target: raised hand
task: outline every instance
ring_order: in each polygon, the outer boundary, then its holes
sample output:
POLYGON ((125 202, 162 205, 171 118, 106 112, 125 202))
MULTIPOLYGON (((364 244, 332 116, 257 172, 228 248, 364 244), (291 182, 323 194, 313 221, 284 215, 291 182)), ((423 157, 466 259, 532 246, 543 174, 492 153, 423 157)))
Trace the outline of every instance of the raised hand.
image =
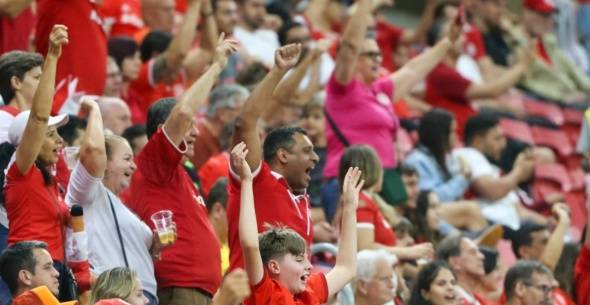
POLYGON ((218 40, 214 57, 213 62, 217 63, 222 69, 226 66, 230 54, 237 51, 238 45, 238 41, 231 39, 225 39, 225 33, 222 32, 219 37, 218 40))
POLYGON ((301 44, 297 43, 298 44, 290 44, 282 47, 278 49, 275 53, 275 65, 280 69, 285 70, 294 67, 297 63, 301 54, 302 48, 301 44))
POLYGON ((358 205, 359 199, 359 194, 363 186, 365 181, 361 179, 362 173, 358 167, 351 168, 348 169, 348 170, 343 182, 343 190, 342 195, 344 206, 351 206, 356 209, 358 205))
POLYGON ((80 113, 88 115, 92 111, 96 109, 99 109, 98 103, 94 100, 91 98, 87 96, 83 96, 81 99, 80 104, 80 113))
POLYGON ((249 296, 251 292, 247 275, 245 271, 241 269, 236 269, 227 275, 224 280, 219 290, 216 294, 213 299, 213 305, 234 305, 240 303, 249 296))
POLYGON ((563 222, 564 221, 568 223, 569 225, 570 221, 570 210, 568 206, 564 203, 557 203, 552 206, 552 210, 553 214, 555 214, 559 222, 563 222))
POLYGON ((57 24, 55 24, 50 34, 49 41, 47 56, 52 56, 58 58, 61 54, 62 46, 68 43, 68 30, 66 26, 57 24))
POLYGON ((252 178, 252 173, 250 167, 246 161, 246 155, 248 154, 248 150, 244 142, 240 142, 232 149, 231 154, 231 160, 233 169, 238 175, 242 181, 251 180, 252 178))

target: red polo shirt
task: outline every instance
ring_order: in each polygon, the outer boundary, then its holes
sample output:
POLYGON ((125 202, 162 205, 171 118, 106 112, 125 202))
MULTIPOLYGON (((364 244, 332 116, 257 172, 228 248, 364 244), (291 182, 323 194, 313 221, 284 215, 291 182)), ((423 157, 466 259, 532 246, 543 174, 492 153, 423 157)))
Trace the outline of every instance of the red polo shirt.
POLYGON ((360 199, 362 203, 357 209, 357 228, 369 228, 374 230, 374 234, 375 242, 381 244, 388 246, 395 246, 396 242, 396 237, 389 223, 386 221, 374 200, 363 192, 360 192, 360 199))
MULTIPOLYGON (((286 181, 280 174, 271 171, 270 166, 265 162, 262 163, 258 170, 254 172, 255 176, 253 182, 254 202, 257 220, 258 232, 264 232, 266 229, 265 225, 268 224, 276 226, 285 226, 294 230, 305 239, 308 245, 311 245, 313 238, 313 227, 309 207, 309 199, 308 195, 297 195, 293 194, 286 181)), ((243 260, 239 238, 239 219, 240 197, 241 185, 235 173, 232 173, 230 168, 230 176, 229 195, 227 208, 228 228, 228 240, 230 248, 230 271, 238 267, 243 267, 243 260)))
MULTIPOLYGON (((38 0, 38 16, 35 40, 36 50, 45 55, 48 49, 49 34, 55 24, 62 24, 68 27, 69 43, 62 48, 62 54, 58 62, 56 80, 56 84, 70 76, 74 79, 78 78, 77 91, 92 95, 102 95, 106 77, 107 49, 106 37, 102 29, 102 22, 93 2, 89 0, 38 0)), ((53 108, 59 110, 61 104, 53 108)))
POLYGON ((582 246, 576 262, 575 269, 575 282, 576 300, 578 304, 590 304, 590 250, 586 245, 582 246))
POLYGON ((137 157, 137 169, 134 174, 130 185, 128 207, 136 213, 145 223, 154 229, 154 225, 150 218, 155 212, 166 209, 173 211, 173 220, 177 225, 177 240, 173 245, 163 251, 161 260, 154 262, 155 270, 159 288, 174 287, 199 288, 213 295, 219 287, 221 281, 220 250, 220 244, 209 221, 206 207, 202 198, 184 169, 181 163, 183 152, 186 148, 184 143, 178 148, 170 141, 163 130, 159 129, 150 139, 148 143, 137 157))
POLYGON ((69 216, 69 211, 55 183, 47 186, 40 170, 34 164, 26 174, 22 175, 14 162, 7 173, 5 191, 5 204, 8 216, 9 226, 8 244, 13 244, 20 241, 37 240, 47 243, 49 252, 54 260, 64 262, 64 229, 69 216))
POLYGON ((324 273, 317 273, 310 276, 307 280, 306 285, 306 289, 302 292, 296 295, 294 295, 277 281, 269 277, 267 272, 265 272, 262 280, 256 285, 251 287, 252 293, 250 297, 244 301, 244 305, 264 305, 268 304, 295 305, 317 305, 326 303, 328 298, 328 288, 326 279, 324 273))

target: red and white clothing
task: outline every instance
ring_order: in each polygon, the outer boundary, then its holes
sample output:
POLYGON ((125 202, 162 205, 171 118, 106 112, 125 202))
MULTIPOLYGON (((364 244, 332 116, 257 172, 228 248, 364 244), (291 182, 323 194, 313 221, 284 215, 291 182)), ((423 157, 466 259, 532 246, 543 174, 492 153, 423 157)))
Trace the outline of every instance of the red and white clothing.
MULTIPOLYGON (((254 173, 253 185, 254 201, 258 228, 258 232, 264 232, 266 223, 275 226, 284 226, 294 230, 305 239, 309 247, 313 240, 313 225, 311 219, 309 195, 297 195, 293 193, 284 177, 277 173, 272 171, 267 162, 263 162, 254 173)), ((239 217, 241 185, 238 176, 230 170, 230 178, 229 195, 227 208, 228 228, 228 240, 230 248, 230 271, 238 267, 243 267, 243 260, 239 236, 239 217)))
POLYGON ((35 27, 36 17, 33 13, 32 8, 27 8, 17 16, 13 18, 6 16, 0 16, 0 54, 14 50, 20 50, 25 51, 29 49, 29 43, 35 27))
POLYGON ((266 270, 262 279, 257 285, 251 287, 252 295, 244 301, 244 305, 264 305, 268 304, 295 305, 317 305, 326 303, 329 295, 327 283, 324 273, 313 274, 307 279, 306 288, 303 292, 294 295, 277 281, 270 278, 266 270))
POLYGON ((129 190, 129 200, 126 205, 133 211, 147 224, 153 229, 154 225, 150 218, 155 213, 162 210, 169 210, 173 212, 173 220, 177 226, 177 241, 171 246, 163 250, 161 260, 154 262, 156 277, 159 288, 175 287, 192 288, 200 289, 212 295, 218 290, 221 281, 220 252, 220 244, 208 219, 208 214, 204 201, 181 164, 183 153, 187 150, 185 141, 178 147, 170 141, 164 130, 160 129, 150 139, 147 144, 137 157, 137 169, 133 175, 129 190))
POLYGON ((8 134, 8 130, 15 118, 21 111, 17 108, 12 106, 0 106, 0 144, 4 142, 9 141, 8 134))
POLYGON ((478 60, 487 55, 487 51, 486 51, 482 33, 480 31, 477 27, 470 24, 465 24, 463 29, 465 36, 466 42, 465 40, 464 49, 466 54, 472 57, 477 60, 478 60))
POLYGON ((385 219, 378 206, 370 196, 363 191, 360 194, 360 203, 356 210, 357 218, 357 228, 362 229, 370 229, 374 230, 374 241, 376 243, 388 246, 395 246, 396 242, 396 236, 390 224, 385 219))
POLYGON ((42 241, 47 243, 49 252, 54 260, 64 262, 64 254, 65 228, 69 215, 69 210, 66 205, 55 181, 51 185, 46 185, 41 171, 34 164, 25 175, 20 172, 15 161, 10 167, 6 175, 5 194, 5 204, 8 216, 9 224, 8 244, 11 245, 19 241, 34 240, 42 241))
POLYGON ((104 0, 100 10, 107 28, 111 28, 108 34, 110 37, 123 36, 133 38, 137 32, 144 28, 144 23, 142 18, 141 5, 140 0, 104 0))
POLYGON ((582 246, 575 265, 574 281, 576 294, 576 300, 578 304, 590 304, 590 249, 586 245, 582 246))
MULTIPOLYGON (((58 62, 56 80, 56 84, 67 79, 70 84, 77 80, 76 91, 92 95, 102 95, 106 77, 107 48, 106 37, 102 28, 102 22, 97 11, 95 2, 89 0, 38 0, 38 17, 35 40, 36 51, 47 55, 49 38, 52 29, 55 24, 64 24, 68 29, 69 43, 62 48, 62 54, 58 62)), ((58 113, 63 105, 53 104, 52 114, 58 113)))

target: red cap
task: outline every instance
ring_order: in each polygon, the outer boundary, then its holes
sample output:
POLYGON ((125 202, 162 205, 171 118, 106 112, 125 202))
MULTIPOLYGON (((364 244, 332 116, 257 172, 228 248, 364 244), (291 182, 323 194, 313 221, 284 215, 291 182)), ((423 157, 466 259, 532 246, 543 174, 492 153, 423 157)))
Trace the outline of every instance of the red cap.
POLYGON ((529 9, 542 14, 547 14, 551 13, 555 11, 556 7, 553 1, 554 0, 524 0, 524 6, 529 9))

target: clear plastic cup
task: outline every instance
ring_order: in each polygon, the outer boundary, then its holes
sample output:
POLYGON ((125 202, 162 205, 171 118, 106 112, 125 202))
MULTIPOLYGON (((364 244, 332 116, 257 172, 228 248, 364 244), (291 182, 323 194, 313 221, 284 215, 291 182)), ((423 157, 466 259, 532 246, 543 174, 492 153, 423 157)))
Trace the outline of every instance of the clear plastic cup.
POLYGON ((173 213, 169 210, 163 210, 152 214, 151 218, 156 228, 160 241, 161 245, 167 245, 175 241, 176 237, 173 229, 172 228, 172 219, 173 213))
POLYGON ((74 146, 64 147, 64 155, 65 161, 69 170, 73 170, 76 164, 78 159, 79 147, 74 146))

